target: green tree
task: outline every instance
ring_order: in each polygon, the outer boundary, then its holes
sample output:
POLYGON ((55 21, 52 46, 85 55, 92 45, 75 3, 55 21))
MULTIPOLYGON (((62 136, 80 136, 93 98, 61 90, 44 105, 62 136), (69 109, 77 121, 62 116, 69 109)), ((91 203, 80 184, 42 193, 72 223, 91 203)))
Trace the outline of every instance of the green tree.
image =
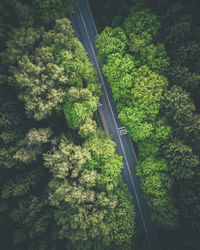
POLYGON ((189 68, 185 66, 173 65, 173 67, 170 67, 168 72, 167 74, 169 81, 170 85, 174 85, 179 86, 188 91, 198 88, 198 87, 200 83, 200 75, 190 71, 189 68))
POLYGON ((42 1, 37 0, 33 0, 33 5, 34 15, 37 22, 39 24, 43 23, 45 25, 49 25, 55 22, 56 19, 64 18, 67 15, 71 14, 73 12, 74 4, 75 6, 74 0, 66 0, 68 1, 60 0, 45 0, 41 2, 42 1))
MULTIPOLYGON (((182 220, 182 225, 187 233, 190 229, 190 233, 194 233, 193 237, 195 237, 197 241, 195 242, 199 242, 195 236, 199 234, 200 230, 200 223, 199 216, 200 212, 199 205, 200 200, 198 194, 200 189, 199 180, 200 173, 199 171, 199 167, 195 169, 195 174, 191 179, 179 182, 177 184, 174 188, 174 192, 176 196, 177 206, 178 207, 180 212, 179 213, 182 220)), ((192 237, 190 234, 189 238, 192 239, 192 237)))
POLYGON ((138 60, 138 64, 139 66, 146 65, 152 70, 158 72, 159 74, 163 74, 167 69, 169 65, 169 59, 167 56, 165 48, 163 44, 161 43, 155 44, 157 45, 151 44, 149 45, 140 50, 140 54, 139 56, 140 60, 138 60))
POLYGON ((167 162, 163 159, 155 159, 154 156, 150 156, 143 161, 138 165, 137 170, 138 175, 142 176, 142 187, 146 196, 148 197, 148 202, 150 206, 153 210, 153 218, 156 222, 159 227, 166 230, 176 230, 179 226, 179 222, 177 216, 178 212, 175 206, 175 202, 170 193, 171 188, 173 183, 171 179, 167 174, 168 170, 167 162))
POLYGON ((132 90, 132 105, 136 106, 137 107, 141 110, 148 116, 148 120, 155 120, 157 115, 158 115, 160 108, 160 104, 163 99, 163 95, 165 91, 168 84, 168 83, 167 79, 162 76, 155 73, 145 66, 144 66, 140 68, 135 72, 134 87, 132 90))
POLYGON ((129 92, 133 85, 133 78, 131 74, 134 70, 135 67, 133 57, 127 54, 123 55, 119 53, 115 53, 108 56, 107 64, 103 66, 103 71, 109 82, 112 88, 113 96, 116 101, 121 100, 121 102, 125 102, 125 99, 129 99, 129 92))
POLYGON ((180 141, 176 141, 171 143, 165 147, 165 156, 168 162, 169 169, 169 173, 176 179, 185 179, 192 178, 195 173, 195 167, 196 169, 199 165, 199 161, 198 156, 194 155, 192 151, 192 148, 186 145, 185 145, 180 141))
POLYGON ((119 118, 126 127, 128 131, 128 132, 134 141, 138 142, 143 140, 147 138, 152 134, 153 130, 154 129, 152 124, 149 122, 148 121, 148 116, 144 113, 145 112, 140 110, 136 107, 132 108, 126 107, 119 113, 119 118))
POLYGON ((2 54, 2 62, 3 66, 7 67, 10 74, 8 80, 11 85, 17 87, 19 94, 18 96, 19 100, 24 102, 27 116, 39 120, 46 119, 54 113, 59 113, 62 109, 63 101, 66 95, 67 88, 74 86, 81 88, 85 82, 95 95, 99 95, 100 84, 95 85, 96 79, 96 74, 89 61, 83 47, 75 37, 70 21, 66 18, 61 20, 57 20, 54 29, 53 29, 45 33, 43 28, 38 29, 32 28, 22 28, 13 30, 10 35, 12 37, 6 42, 7 48, 2 54))
POLYGON ((91 137, 87 140, 85 141, 83 146, 89 151, 92 157, 91 159, 87 160, 86 167, 87 168, 91 170, 95 169, 101 174, 101 178, 99 179, 99 183, 104 185, 102 187, 106 184, 112 183, 112 185, 118 185, 120 178, 120 174, 122 167, 122 160, 121 156, 117 155, 115 152, 116 148, 116 144, 108 137, 102 132, 98 130, 95 135, 91 137))
POLYGON ((98 58, 101 63, 104 63, 109 55, 113 53, 117 53, 124 54, 125 52, 127 40, 126 35, 125 35, 123 30, 119 27, 113 29, 109 27, 106 27, 102 33, 98 36, 97 41, 98 42, 97 47, 99 49, 98 58))
POLYGON ((78 90, 72 87, 68 92, 67 96, 67 100, 64 107, 64 111, 66 120, 69 127, 73 129, 78 129, 82 126, 83 126, 87 119, 92 118, 93 114, 93 112, 97 109, 98 99, 97 97, 92 96, 92 92, 91 92, 87 89, 78 90))
POLYGON ((18 146, 18 150, 17 148, 15 155, 12 157, 16 160, 28 164, 26 163, 30 163, 32 161, 36 161, 41 154, 45 149, 44 144, 48 143, 52 132, 50 128, 42 129, 43 128, 39 129, 33 129, 28 132, 23 140, 19 141, 18 146))
POLYGON ((143 48, 150 44, 153 38, 157 35, 159 26, 160 26, 159 22, 157 20, 156 15, 153 14, 149 9, 145 9, 139 10, 133 8, 131 11, 130 15, 126 18, 123 24, 124 30, 127 35, 129 39, 129 48, 131 52, 135 52, 136 53, 140 51, 143 48))
POLYGON ((191 16, 185 13, 184 8, 183 10, 183 6, 180 2, 178 3, 174 3, 169 6, 169 8, 165 14, 162 21, 163 25, 163 31, 162 38, 168 49, 169 54, 173 56, 174 49, 176 49, 180 47, 180 45, 183 45, 185 41, 187 41, 191 31, 191 16))
MULTIPOLYGON (((120 245, 126 241, 130 241, 133 234, 133 228, 134 224, 133 220, 134 214, 129 196, 123 196, 127 191, 121 187, 119 182, 115 183, 114 179, 110 179, 109 185, 101 184, 100 179, 104 178, 99 172, 100 168, 97 165, 89 170, 87 166, 93 158, 93 153, 87 144, 83 147, 75 145, 64 136, 62 139, 54 142, 54 146, 52 150, 44 155, 45 165, 52 172, 53 177, 49 184, 49 194, 50 204, 57 208, 54 214, 57 224, 60 225, 59 232, 59 239, 69 239, 73 246, 77 249, 92 249, 100 245, 104 248, 112 243, 120 245), (128 216, 131 220, 127 225, 125 222, 127 217, 124 208, 127 207, 128 216), (113 226, 117 229, 113 231, 113 226), (113 212, 117 209, 117 213, 113 212), (125 204, 123 201, 125 198, 125 204), (124 191, 125 193, 121 196, 124 191), (112 220, 112 225, 110 224, 112 220)), ((101 154, 98 153, 99 159, 99 164, 101 167, 101 154)), ((106 149, 99 141, 99 147, 106 149)), ((112 142, 110 139, 108 143, 113 148, 112 142)), ((97 148, 92 142, 91 147, 97 148)), ((112 172, 112 166, 108 166, 112 172)), ((102 169, 101 174, 105 174, 102 169)), ((114 153, 109 152, 110 156, 114 153)), ((93 140, 90 137, 89 141, 93 140)))
POLYGON ((180 87, 178 86, 174 86, 165 94, 166 106, 166 116, 170 118, 171 118, 172 122, 175 126, 178 126, 178 129, 186 127, 190 123, 193 118, 195 112, 195 108, 194 104, 190 98, 189 94, 180 87))
POLYGON ((6 88, 6 92, 2 85, 0 91, 1 92, 0 101, 0 157, 0 163, 3 169, 4 168, 13 168, 15 165, 15 161, 13 157, 16 152, 17 148, 17 142, 22 139, 25 133, 25 131, 29 126, 29 122, 24 120, 24 116, 23 112, 21 112, 23 107, 17 101, 15 96, 10 88, 6 88), (13 99, 9 101, 9 97, 13 99))
POLYGON ((81 126, 79 130, 79 134, 82 138, 86 138, 92 136, 96 133, 97 127, 97 126, 96 122, 92 120, 89 118, 87 119, 86 119, 85 123, 81 126))
POLYGON ((193 72, 199 72, 199 63, 200 63, 199 59, 200 53, 200 49, 199 44, 193 41, 191 43, 190 41, 187 45, 179 47, 179 48, 175 50, 175 53, 172 58, 173 63, 178 65, 183 66, 189 67, 189 69, 193 72))
POLYGON ((140 141, 138 146, 139 148, 139 159, 141 162, 147 158, 153 155, 156 156, 162 156, 162 146, 165 145, 172 135, 172 127, 166 124, 166 123, 165 119, 161 119, 157 121, 156 124, 154 122, 154 130, 151 135, 147 139, 140 141))

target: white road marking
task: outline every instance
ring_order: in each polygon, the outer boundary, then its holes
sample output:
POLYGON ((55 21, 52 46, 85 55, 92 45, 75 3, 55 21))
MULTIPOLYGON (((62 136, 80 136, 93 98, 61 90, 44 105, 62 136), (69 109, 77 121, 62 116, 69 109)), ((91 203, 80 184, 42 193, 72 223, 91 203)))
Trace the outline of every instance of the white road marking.
POLYGON ((120 127, 122 128, 118 128, 118 132, 120 136, 126 135, 127 133, 126 129, 124 128, 126 127, 120 127))

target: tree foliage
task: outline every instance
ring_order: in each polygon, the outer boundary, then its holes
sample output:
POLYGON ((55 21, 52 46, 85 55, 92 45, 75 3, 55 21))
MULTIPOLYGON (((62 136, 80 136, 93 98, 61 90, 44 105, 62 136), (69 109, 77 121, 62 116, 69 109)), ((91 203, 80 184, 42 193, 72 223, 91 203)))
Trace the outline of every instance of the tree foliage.
POLYGON ((83 87, 83 81, 87 82, 88 86, 97 94, 98 92, 98 85, 94 88, 93 86, 96 80, 95 72, 88 60, 82 46, 74 36, 74 32, 68 19, 63 19, 61 20, 57 20, 54 29, 44 33, 44 29, 28 28, 15 29, 11 35, 11 39, 7 43, 7 48, 2 54, 2 59, 3 65, 7 66, 9 71, 11 74, 8 79, 11 85, 17 86, 20 91, 18 96, 19 100, 24 102, 27 116, 37 120, 41 120, 51 116, 53 112, 61 112, 63 101, 66 96, 67 88, 73 86, 83 87))
POLYGON ((1 167, 0 182, 0 225, 1 237, 0 244, 3 249, 29 250, 38 249, 43 250, 92 249, 121 248, 129 249, 131 240, 135 233, 135 215, 131 197, 126 186, 121 184, 120 172, 122 167, 122 158, 115 153, 115 145, 113 141, 97 130, 97 125, 93 119, 93 114, 97 107, 101 86, 97 81, 97 75, 95 70, 92 66, 82 45, 75 36, 74 31, 68 18, 62 18, 71 13, 74 1, 51 0, 39 1, 12 0, 8 2, 3 0, 0 4, 1 15, 0 34, 1 41, 0 50, 0 163, 1 167), (103 149, 112 150, 106 157, 103 149))
MULTIPOLYGON (((133 139, 138 142, 139 154, 139 165, 137 171, 141 178, 142 186, 152 211, 152 215, 158 226, 174 233, 172 243, 168 238, 163 244, 166 249, 198 249, 200 243, 198 237, 200 231, 199 222, 199 164, 200 141, 199 124, 199 107, 199 30, 200 22, 198 10, 200 6, 198 1, 179 1, 174 2, 162 0, 156 1, 142 1, 132 0, 127 5, 131 11, 119 15, 117 10, 115 14, 108 15, 105 9, 102 13, 102 24, 107 16, 107 24, 116 29, 120 27, 126 37, 126 49, 115 51, 114 44, 110 39, 110 44, 104 43, 106 39, 105 30, 98 37, 99 56, 103 54, 105 60, 101 60, 103 70, 113 91, 113 96, 117 104, 120 119, 133 139)), ((112 36, 112 41, 116 41, 113 32, 114 28, 106 28, 109 32, 108 36, 112 36)), ((107 0, 108 10, 113 5, 107 0)), ((99 5, 97 13, 99 19, 99 9, 104 9, 99 5)), ((98 4, 93 2, 93 6, 98 4)))
POLYGON ((169 192, 173 183, 168 174, 168 169, 167 162, 163 159, 156 160, 153 156, 148 157, 138 165, 138 174, 143 177, 142 180, 142 186, 146 196, 148 197, 148 202, 153 208, 156 212, 156 214, 153 214, 153 217, 159 227, 169 230, 171 229, 173 230, 179 228, 179 223, 177 217, 178 212, 174 205, 174 201, 171 196, 169 192))
POLYGON ((46 0, 42 1, 38 0, 32 0, 33 10, 34 10, 34 14, 36 21, 38 24, 42 23, 45 25, 50 25, 55 22, 56 19, 64 18, 67 15, 71 14, 73 11, 75 5, 75 1, 73 0, 66 0, 68 1, 60 0, 46 0))
POLYGON ((92 92, 87 89, 83 89, 79 91, 78 89, 72 87, 68 92, 67 96, 67 100, 64 107, 64 111, 67 123, 69 127, 70 128, 74 129, 78 129, 82 126, 83 126, 87 119, 91 119, 93 115, 93 113, 97 108, 98 98, 94 96, 92 96, 92 92))
POLYGON ((134 213, 132 209, 131 200, 125 188, 120 183, 119 174, 122 163, 121 158, 116 156, 114 145, 112 141, 99 132, 99 137, 91 137, 82 148, 72 143, 65 137, 52 143, 54 144, 52 151, 44 154, 45 166, 50 169, 53 175, 52 179, 49 183, 49 194, 50 204, 57 207, 54 215, 58 225, 60 225, 59 234, 60 239, 68 238, 74 247, 80 246, 76 249, 90 249, 95 248, 99 243, 103 247, 110 245, 112 242, 117 245, 121 245, 125 242, 129 242, 133 234, 133 230, 134 224, 133 219, 134 213), (110 157, 104 155, 102 151, 107 152, 110 157), (104 151, 110 147, 111 151, 104 151), (116 165, 118 172, 113 168, 116 165), (127 220, 127 213, 128 215, 130 220, 127 220), (104 138, 106 141, 101 140, 104 138))
POLYGON ((99 50, 98 57, 99 61, 103 63, 110 54, 114 53, 118 53, 122 54, 125 52, 126 46, 127 41, 126 36, 123 30, 119 27, 113 29, 107 26, 98 38, 97 40, 98 42, 97 46, 99 50))
POLYGON ((168 81, 162 74, 166 71, 169 64, 169 60, 163 43, 155 42, 160 26, 157 16, 148 9, 141 8, 138 4, 137 7, 133 8, 128 16, 124 21, 121 30, 126 36, 126 47, 121 51, 110 39, 105 43, 107 34, 108 37, 112 36, 112 40, 116 42, 119 37, 115 32, 117 29, 106 28, 98 37, 99 56, 107 60, 100 60, 103 64, 103 71, 107 78, 111 86, 114 98, 117 102, 117 106, 119 113, 119 118, 126 128, 133 140, 139 143, 139 165, 137 171, 142 179, 142 187, 148 199, 149 204, 153 211, 153 217, 159 227, 165 229, 171 229, 176 230, 179 226, 178 213, 171 193, 173 181, 169 174, 169 170, 167 166, 167 161, 162 159, 161 154, 162 147, 170 137, 172 130, 170 126, 166 123, 166 119, 161 114, 161 110, 163 106, 168 85, 168 81))
POLYGON ((168 161, 169 171, 172 176, 176 179, 185 179, 192 178, 195 173, 195 167, 196 169, 199 165, 199 161, 198 156, 194 155, 192 151, 192 148, 186 145, 179 141, 177 143, 175 140, 175 142, 168 144, 165 152, 166 156, 166 158, 168 161))

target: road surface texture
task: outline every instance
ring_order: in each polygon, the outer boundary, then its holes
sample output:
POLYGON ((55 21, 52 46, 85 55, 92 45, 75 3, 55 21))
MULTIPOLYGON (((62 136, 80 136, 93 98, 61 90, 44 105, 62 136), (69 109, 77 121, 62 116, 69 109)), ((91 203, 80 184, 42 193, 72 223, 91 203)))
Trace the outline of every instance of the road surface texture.
POLYGON ((100 99, 101 107, 99 107, 99 112, 105 132, 112 136, 117 145, 117 150, 119 154, 123 156, 124 167, 122 171, 122 176, 123 182, 127 184, 130 192, 132 194, 135 207, 136 215, 136 220, 137 226, 142 232, 143 237, 149 250, 161 250, 161 249, 157 233, 154 224, 150 219, 150 211, 144 198, 143 192, 140 187, 140 183, 139 178, 136 174, 135 168, 137 164, 137 160, 136 156, 130 137, 126 134, 125 130, 122 125, 118 118, 118 115, 116 109, 116 105, 114 101, 110 87, 102 73, 101 68, 97 60, 96 38, 98 33, 90 9, 89 4, 87 0, 76 0, 76 8, 75 13, 71 18, 72 23, 76 34, 79 40, 81 41, 87 52, 90 60, 92 62, 98 73, 99 81, 102 82, 102 90, 103 94, 100 99))

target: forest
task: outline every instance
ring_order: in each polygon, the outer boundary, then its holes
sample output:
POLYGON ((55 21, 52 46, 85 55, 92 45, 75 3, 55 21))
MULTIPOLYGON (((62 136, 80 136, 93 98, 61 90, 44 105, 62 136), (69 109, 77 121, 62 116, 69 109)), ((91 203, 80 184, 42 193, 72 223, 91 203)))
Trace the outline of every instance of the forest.
MULTIPOLYGON (((97 117, 97 108, 101 94, 101 85, 98 80, 97 73, 88 59, 85 49, 76 37, 70 21, 70 16, 75 8, 75 0, 1 0, 0 5, 0 159, 1 170, 0 179, 0 249, 9 250, 147 250, 142 244, 135 220, 136 216, 132 198, 120 175, 123 166, 122 157, 117 154, 115 142, 100 129, 97 117)), ((200 2, 195 0, 89 0, 99 34, 97 38, 98 58, 112 91, 120 119, 137 147, 138 157, 137 175, 140 176, 141 186, 152 213, 152 219, 156 225, 163 250, 199 250, 200 246, 200 108, 200 19, 199 14, 200 2)))
POLYGON ((98 57, 112 90, 119 114, 119 118, 138 147, 138 161, 137 172, 141 180, 141 186, 152 212, 152 218, 155 222, 161 239, 163 249, 170 250, 198 250, 200 246, 200 198, 199 194, 200 188, 200 105, 199 101, 200 91, 200 20, 198 12, 200 5, 200 1, 186 1, 154 0, 149 1, 127 0, 122 2, 117 0, 100 2, 90 0, 99 32, 97 43, 99 51, 98 57))
POLYGON ((0 163, 1 167, 0 196, 0 228, 1 232, 0 249, 7 250, 14 250, 87 249, 129 249, 135 236, 135 214, 131 196, 126 185, 122 183, 120 172, 122 168, 122 157, 116 153, 116 146, 113 140, 109 137, 98 127, 95 114, 99 100, 101 86, 97 81, 97 73, 89 61, 82 45, 75 36, 69 17, 74 8, 74 2, 70 0, 47 0, 43 1, 35 0, 30 1, 20 0, 2 0, 0 6, 1 11, 0 34, 1 38, 0 57, 0 163))

